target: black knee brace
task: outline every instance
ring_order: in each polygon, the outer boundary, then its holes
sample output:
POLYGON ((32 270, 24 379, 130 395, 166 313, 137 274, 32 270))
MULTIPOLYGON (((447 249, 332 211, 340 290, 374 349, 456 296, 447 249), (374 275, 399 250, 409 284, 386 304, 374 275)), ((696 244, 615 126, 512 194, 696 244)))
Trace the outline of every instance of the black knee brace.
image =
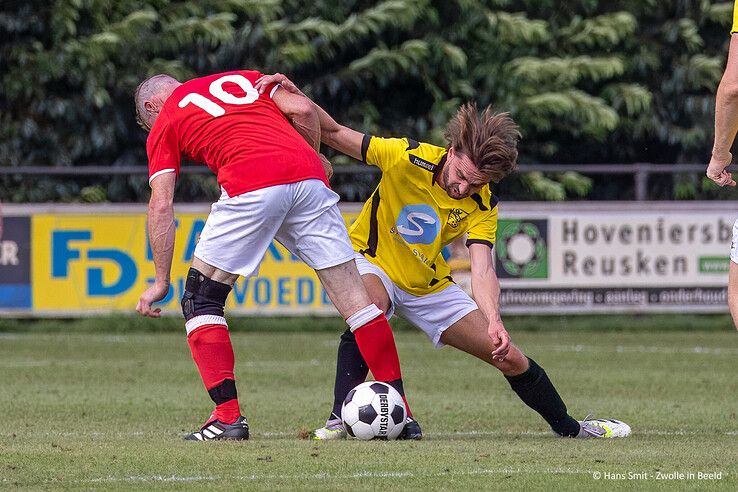
POLYGON ((231 290, 229 285, 215 281, 206 277, 200 272, 194 268, 190 268, 188 273, 181 305, 185 319, 189 321, 192 317, 203 315, 209 315, 224 316, 224 308, 225 302, 231 290))

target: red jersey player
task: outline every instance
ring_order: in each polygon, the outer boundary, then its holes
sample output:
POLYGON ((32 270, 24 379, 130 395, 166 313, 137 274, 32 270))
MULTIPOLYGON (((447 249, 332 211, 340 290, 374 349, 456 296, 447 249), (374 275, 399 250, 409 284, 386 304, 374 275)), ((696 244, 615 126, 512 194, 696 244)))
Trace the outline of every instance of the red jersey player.
POLYGON ((193 263, 188 273, 182 303, 189 346, 205 386, 217 408, 201 429, 186 436, 187 440, 248 439, 249 427, 239 408, 234 373, 234 356, 224 313, 224 303, 237 277, 255 275, 269 245, 275 239, 315 270, 328 295, 355 334, 360 350, 376 379, 390 383, 404 395, 394 338, 383 312, 371 302, 358 273, 345 225, 337 206, 338 196, 328 187, 324 164, 328 170, 331 165, 319 154, 320 126, 317 113, 309 99, 272 86, 262 95, 253 86, 261 74, 255 71, 235 71, 198 78, 182 83, 165 74, 152 77, 139 84, 135 97, 138 123, 150 133, 147 143, 151 192, 148 215, 148 227, 156 274, 155 281, 141 296, 136 309, 144 316, 160 317, 160 309, 151 307, 168 293, 175 235, 173 193, 182 157, 204 163, 216 174, 223 195, 212 207, 194 253, 193 263))

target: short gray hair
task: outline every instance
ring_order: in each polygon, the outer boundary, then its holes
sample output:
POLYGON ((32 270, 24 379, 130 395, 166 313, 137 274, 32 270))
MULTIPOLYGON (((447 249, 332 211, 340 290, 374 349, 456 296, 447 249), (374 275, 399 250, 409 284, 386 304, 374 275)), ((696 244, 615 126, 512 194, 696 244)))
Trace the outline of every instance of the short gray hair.
POLYGON ((145 130, 149 132, 151 128, 148 123, 150 114, 145 107, 145 102, 149 101, 159 94, 166 91, 171 85, 181 85, 178 81, 169 75, 163 74, 157 74, 141 82, 136 89, 134 96, 136 111, 136 122, 145 130))

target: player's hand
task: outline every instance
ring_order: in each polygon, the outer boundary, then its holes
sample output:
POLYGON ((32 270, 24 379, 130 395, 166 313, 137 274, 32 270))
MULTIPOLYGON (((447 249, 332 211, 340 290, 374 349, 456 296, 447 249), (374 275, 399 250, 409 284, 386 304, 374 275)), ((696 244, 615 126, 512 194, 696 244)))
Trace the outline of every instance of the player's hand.
POLYGON ((736 183, 731 174, 724 169, 729 166, 732 160, 732 155, 728 152, 726 156, 721 156, 717 158, 713 155, 707 169, 706 173, 707 177, 721 187, 726 186, 736 187, 736 183))
POLYGON ((286 75, 280 73, 276 73, 271 75, 264 75, 256 80, 255 89, 261 94, 265 92, 267 87, 272 84, 278 84, 288 91, 288 92, 305 96, 302 92, 286 75))
POLYGON ((492 340, 492 341, 496 348, 492 353, 493 360, 501 362, 503 361, 507 355, 510 347, 510 339, 509 335, 501 321, 495 320, 490 322, 488 329, 488 333, 492 340))
POLYGON ((321 153, 319 155, 323 168, 328 180, 330 180, 333 174, 333 167, 329 160, 321 153))
POLYGON ((141 296, 136 307, 137 312, 145 316, 156 318, 160 318, 161 309, 159 308, 152 309, 152 304, 165 298, 169 290, 169 282, 155 282, 152 286, 147 289, 141 296))

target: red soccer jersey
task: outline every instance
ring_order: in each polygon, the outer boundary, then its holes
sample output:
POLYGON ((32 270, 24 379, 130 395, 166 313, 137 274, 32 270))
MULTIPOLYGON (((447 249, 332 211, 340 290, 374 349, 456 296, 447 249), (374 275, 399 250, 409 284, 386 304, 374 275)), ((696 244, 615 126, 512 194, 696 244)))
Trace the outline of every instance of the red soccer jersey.
POLYGON ((328 183, 319 158, 314 150, 292 126, 271 98, 277 85, 260 95, 252 86, 262 74, 256 71, 233 71, 194 79, 186 82, 176 89, 166 101, 152 128, 147 141, 147 151, 149 162, 149 183, 154 177, 167 172, 179 173, 182 156, 206 164, 217 176, 218 183, 230 197, 265 187, 315 178, 328 183))

